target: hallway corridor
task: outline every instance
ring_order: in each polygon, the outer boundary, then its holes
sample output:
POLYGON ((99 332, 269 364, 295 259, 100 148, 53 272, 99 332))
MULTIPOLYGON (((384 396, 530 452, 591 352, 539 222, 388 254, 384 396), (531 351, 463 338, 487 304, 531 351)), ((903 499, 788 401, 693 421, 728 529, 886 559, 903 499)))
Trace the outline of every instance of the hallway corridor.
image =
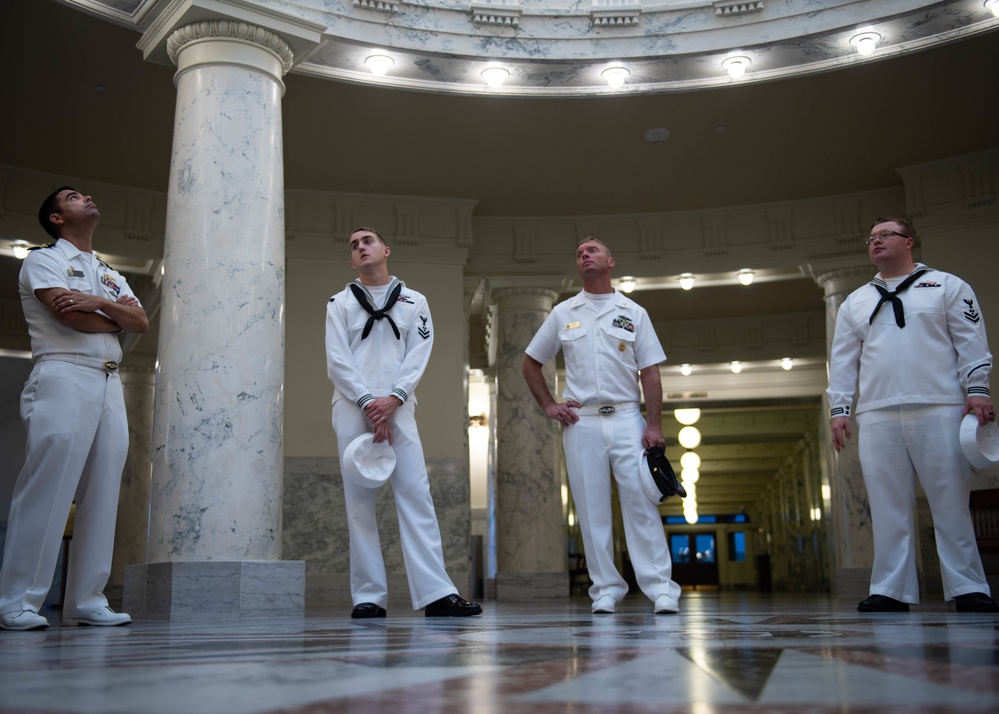
POLYGON ((304 618, 192 623, 138 622, 123 628, 66 628, 55 625, 44 632, 0 632, 0 714, 309 714, 376 713, 578 714, 694 712, 698 714, 768 712, 850 713, 903 712, 974 714, 999 711, 998 616, 950 612, 942 603, 927 603, 908 614, 866 615, 854 611, 855 603, 824 598, 691 593, 682 598, 679 616, 654 616, 647 600, 629 597, 614 615, 591 616, 587 599, 541 605, 486 602, 484 616, 466 619, 425 619, 421 613, 391 612, 386 620, 351 621, 345 613, 311 613, 304 618))

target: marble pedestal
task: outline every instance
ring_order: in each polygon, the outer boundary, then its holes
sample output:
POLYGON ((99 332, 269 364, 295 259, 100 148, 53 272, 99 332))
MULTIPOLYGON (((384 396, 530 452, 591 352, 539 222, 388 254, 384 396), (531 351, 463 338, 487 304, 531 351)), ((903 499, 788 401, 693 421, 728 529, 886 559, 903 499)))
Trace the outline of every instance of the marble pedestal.
POLYGON ((284 617, 304 615, 305 589, 305 561, 245 561, 180 561, 136 564, 125 567, 125 597, 122 609, 137 620, 194 620, 284 617))

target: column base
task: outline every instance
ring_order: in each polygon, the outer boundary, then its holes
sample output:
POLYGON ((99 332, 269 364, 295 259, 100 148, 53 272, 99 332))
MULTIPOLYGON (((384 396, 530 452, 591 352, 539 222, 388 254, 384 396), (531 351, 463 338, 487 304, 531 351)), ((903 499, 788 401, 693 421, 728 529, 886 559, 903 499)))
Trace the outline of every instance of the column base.
POLYGON ((497 601, 541 601, 561 599, 568 599, 570 594, 569 583, 569 574, 565 572, 543 572, 539 573, 498 573, 495 580, 496 596, 497 601))
POLYGON ((305 561, 176 561, 126 565, 122 609, 135 619, 170 620, 199 620, 304 616, 305 561))

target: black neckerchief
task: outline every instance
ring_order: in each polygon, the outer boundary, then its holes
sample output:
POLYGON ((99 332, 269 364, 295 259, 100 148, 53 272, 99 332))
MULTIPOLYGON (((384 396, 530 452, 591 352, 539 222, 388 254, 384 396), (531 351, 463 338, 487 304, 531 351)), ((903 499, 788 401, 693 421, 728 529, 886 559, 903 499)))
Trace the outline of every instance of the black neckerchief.
POLYGON ((871 283, 880 293, 881 297, 870 317, 869 324, 873 324, 874 319, 877 314, 885 302, 891 302, 893 309, 896 323, 899 328, 904 328, 905 324, 903 304, 898 295, 904 291, 909 287, 921 276, 928 271, 927 267, 914 272, 901 282, 895 290, 891 292, 876 283, 871 283))
POLYGON ((401 339, 401 334, 396 324, 388 312, 396 303, 401 292, 402 283, 398 281, 391 291, 384 307, 376 311, 371 304, 364 290, 355 283, 350 284, 351 290, 361 306, 370 315, 362 331, 362 341, 369 335, 375 321, 385 318, 390 324, 397 339, 401 339))

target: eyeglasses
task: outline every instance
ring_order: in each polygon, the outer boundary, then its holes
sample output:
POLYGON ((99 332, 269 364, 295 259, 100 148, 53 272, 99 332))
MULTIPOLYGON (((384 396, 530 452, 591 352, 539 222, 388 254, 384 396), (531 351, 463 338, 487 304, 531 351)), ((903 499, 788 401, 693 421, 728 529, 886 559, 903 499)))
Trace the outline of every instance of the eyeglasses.
POLYGON ((897 236, 907 238, 910 236, 894 231, 886 230, 873 234, 868 237, 862 239, 865 245, 869 245, 876 240, 886 241, 890 236, 897 236))

